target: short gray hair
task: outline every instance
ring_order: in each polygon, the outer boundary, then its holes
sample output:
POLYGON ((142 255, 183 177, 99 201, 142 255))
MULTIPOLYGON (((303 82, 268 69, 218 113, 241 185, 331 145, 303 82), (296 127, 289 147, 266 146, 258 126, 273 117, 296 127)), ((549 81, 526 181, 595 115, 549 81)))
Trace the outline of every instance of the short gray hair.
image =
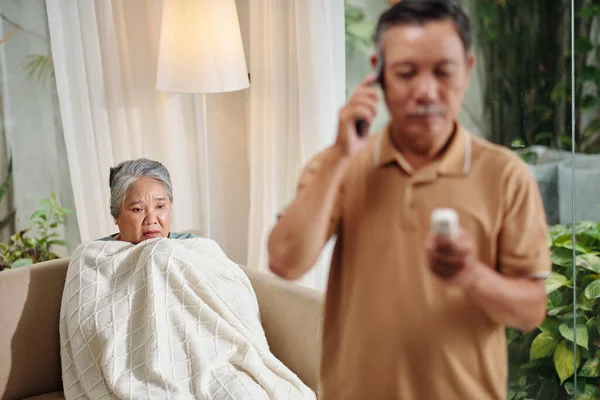
POLYGON ((110 190, 110 208, 111 214, 115 219, 118 217, 126 196, 131 185, 141 178, 152 178, 162 183, 165 187, 170 201, 173 202, 172 186, 169 173, 166 167, 159 162, 143 158, 125 161, 120 163, 115 167, 110 168, 109 182, 110 190))

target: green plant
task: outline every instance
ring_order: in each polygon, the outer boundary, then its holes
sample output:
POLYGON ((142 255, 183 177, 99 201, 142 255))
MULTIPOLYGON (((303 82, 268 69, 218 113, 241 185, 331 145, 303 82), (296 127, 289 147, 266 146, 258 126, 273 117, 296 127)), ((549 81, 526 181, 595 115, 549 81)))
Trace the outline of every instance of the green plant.
MULTIPOLYGON (((24 65, 24 69, 29 79, 40 84, 47 82, 48 78, 52 76, 53 72, 53 59, 51 55, 39 54, 29 54, 27 57, 28 61, 24 65)), ((0 38, 0 44, 6 42, 20 32, 23 32, 36 37, 41 40, 49 46, 50 46, 49 39, 33 30, 26 29, 23 26, 12 20, 0 12, 0 19, 8 26, 12 28, 10 32, 5 36, 0 38)))
POLYGON ((9 268, 16 268, 35 263, 54 259, 58 257, 52 250, 53 246, 66 246, 66 242, 59 239, 60 235, 55 230, 65 223, 67 215, 72 211, 60 207, 57 203, 55 193, 52 191, 51 198, 40 199, 40 208, 33 213, 30 217, 35 235, 29 236, 33 228, 28 228, 14 234, 9 244, 0 242, 0 271, 9 268))
POLYGON ((37 83, 42 84, 46 83, 48 79, 51 75, 53 71, 53 60, 51 55, 36 54, 32 54, 27 56, 28 60, 25 69, 29 79, 31 79, 37 83))
POLYGON ((476 30, 476 44, 484 77, 483 91, 486 117, 488 122, 487 134, 493 142, 514 147, 524 147, 538 144, 560 149, 571 149, 572 100, 575 100, 575 147, 578 152, 595 153, 600 151, 600 71, 597 67, 600 57, 598 38, 594 31, 594 25, 600 24, 600 0, 575 0, 575 9, 571 10, 571 0, 530 0, 525 2, 518 0, 469 0, 469 6, 476 30), (571 50, 570 13, 575 12, 575 74, 576 78, 575 99, 571 99, 571 50))
POLYGON ((570 399, 574 392, 575 357, 573 349, 575 340, 577 351, 577 400, 600 399, 600 309, 600 223, 586 222, 577 222, 575 226, 575 266, 573 266, 573 252, 572 227, 558 224, 550 229, 549 242, 552 256, 553 272, 545 284, 548 295, 548 310, 546 320, 534 331, 524 334, 508 329, 507 334, 510 365, 509 392, 509 400, 519 400, 530 399, 537 400, 570 399))
POLYGON ((345 33, 346 49, 349 54, 355 51, 365 54, 369 51, 372 45, 372 38, 375 27, 375 22, 367 18, 363 9, 359 6, 351 3, 347 0, 344 1, 345 21, 345 33))
MULTIPOLYGON (((0 185, 0 201, 2 201, 8 194, 12 180, 13 163, 11 154, 9 161, 8 167, 7 174, 4 180, 0 185)), ((13 220, 15 213, 16 212, 12 211, 0 221, 0 229, 3 229, 10 224, 13 220)))

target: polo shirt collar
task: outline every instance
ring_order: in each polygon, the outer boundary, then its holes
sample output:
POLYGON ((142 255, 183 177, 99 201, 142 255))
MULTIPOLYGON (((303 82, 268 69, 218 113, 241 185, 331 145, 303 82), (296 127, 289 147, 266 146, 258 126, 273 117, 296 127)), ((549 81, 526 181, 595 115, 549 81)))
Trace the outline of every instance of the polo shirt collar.
MULTIPOLYGON (((462 125, 455 123, 455 131, 448 147, 441 156, 434 162, 434 166, 439 175, 468 175, 471 165, 471 135, 466 131, 462 125)), ((392 143, 390 124, 388 123, 384 130, 380 133, 375 147, 374 160, 375 166, 380 167, 388 165, 395 162, 409 174, 414 174, 413 170, 402 154, 392 143)))

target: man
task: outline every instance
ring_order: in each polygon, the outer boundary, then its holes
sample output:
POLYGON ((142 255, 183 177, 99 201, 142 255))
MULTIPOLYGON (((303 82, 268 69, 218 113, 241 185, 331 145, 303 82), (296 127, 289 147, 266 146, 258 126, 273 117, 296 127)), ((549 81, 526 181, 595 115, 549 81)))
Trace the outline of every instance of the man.
POLYGON ((543 282, 551 267, 546 240, 547 228, 542 204, 536 184, 526 167, 512 152, 471 135, 456 121, 475 60, 471 52, 471 31, 467 15, 451 0, 402 0, 380 17, 374 41, 379 55, 384 58, 381 84, 391 119, 384 131, 366 138, 356 135, 356 121, 362 119, 368 125, 375 115, 378 95, 372 84, 377 78, 373 74, 361 83, 340 112, 337 142, 314 159, 303 172, 296 199, 287 207, 269 238, 270 269, 286 279, 296 279, 310 269, 330 235, 337 234, 326 301, 321 380, 323 399, 481 400, 506 399, 507 371, 505 326, 527 331, 536 327, 545 317, 546 297, 543 282), (429 225, 431 211, 444 206, 457 210, 461 227, 457 240, 431 236, 429 225))

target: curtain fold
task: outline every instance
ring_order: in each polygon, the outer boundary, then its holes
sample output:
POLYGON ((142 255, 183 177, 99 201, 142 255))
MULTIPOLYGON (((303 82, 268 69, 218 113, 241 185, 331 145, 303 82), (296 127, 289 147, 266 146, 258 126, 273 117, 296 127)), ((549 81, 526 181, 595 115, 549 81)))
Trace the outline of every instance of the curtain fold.
MULTIPOLYGON (((201 229, 220 244, 233 260, 264 271, 268 270, 267 238, 277 215, 293 197, 301 168, 310 157, 334 141, 339 108, 345 100, 344 0, 265 0, 259 1, 237 0, 238 13, 252 76, 250 91, 207 95, 207 115, 203 114, 200 96, 167 94, 156 91, 155 85, 162 2, 158 0, 101 0, 78 2, 67 0, 47 0, 50 33, 69 167, 82 240, 90 240, 116 232, 109 211, 108 169, 120 161, 144 156, 164 163, 171 173, 174 190, 173 230, 201 229), (203 118, 207 118, 208 130, 203 132, 203 118), (207 199, 210 206, 206 214, 202 211, 207 199)), ((330 251, 330 245, 314 270, 299 282, 318 289, 325 289, 330 251)))
MULTIPOLYGON (((268 270, 267 239, 277 215, 294 196, 297 182, 302 167, 314 154, 334 142, 339 108, 344 103, 345 81, 344 9, 342 0, 296 0, 290 1, 264 0, 252 4, 250 15, 250 41, 252 82, 250 93, 250 211, 248 246, 248 265, 255 266, 264 271, 268 270)), ((304 285, 325 290, 331 249, 330 243, 314 269, 299 281, 304 285)))
POLYGON ((155 89, 162 4, 161 0, 100 0, 90 1, 48 0, 46 4, 68 160, 82 240, 87 241, 110 234, 116 231, 109 209, 108 169, 123 160, 145 157, 162 162, 170 170, 174 191, 172 230, 199 229, 210 234, 238 262, 246 262, 247 210, 237 226, 227 214, 227 208, 248 210, 248 195, 244 190, 245 185, 236 186, 230 179, 248 181, 247 157, 239 157, 239 148, 246 149, 246 92, 207 95, 207 115, 203 115, 200 95, 163 94, 155 89), (210 209, 203 213, 203 205, 209 199, 210 209), (203 118, 207 118, 208 130, 203 132, 203 118))

